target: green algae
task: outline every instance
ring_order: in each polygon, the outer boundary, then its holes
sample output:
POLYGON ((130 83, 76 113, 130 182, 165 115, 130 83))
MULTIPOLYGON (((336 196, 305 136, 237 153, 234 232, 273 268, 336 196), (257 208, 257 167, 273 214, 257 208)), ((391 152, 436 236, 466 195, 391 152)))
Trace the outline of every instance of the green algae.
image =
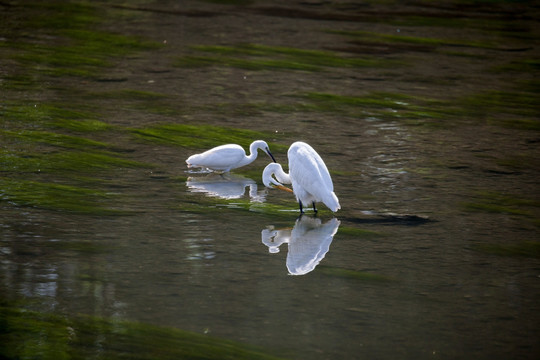
POLYGON ((503 113, 527 117, 536 117, 540 116, 540 108, 537 102, 537 94, 532 92, 518 91, 509 91, 493 90, 470 96, 461 100, 464 105, 468 107, 472 111, 476 111, 477 114, 486 112, 495 113, 503 113))
POLYGON ((94 188, 105 185, 96 176, 110 170, 118 170, 123 168, 148 167, 149 165, 124 158, 117 152, 123 150, 108 143, 88 138, 89 134, 115 129, 107 124, 96 119, 96 115, 92 112, 71 109, 55 104, 46 104, 32 105, 28 102, 9 102, 1 108, 4 128, 0 130, 0 139, 9 145, 0 150, 0 201, 16 206, 90 214, 110 215, 127 214, 127 212, 113 209, 109 206, 120 196, 94 188), (86 136, 61 133, 57 130, 81 133, 86 136))
POLYGON ((138 50, 146 50, 157 47, 141 43, 137 46, 138 40, 119 35, 114 35, 104 32, 76 30, 62 33, 71 38, 74 44, 70 45, 58 45, 30 44, 17 46, 23 53, 14 55, 14 59, 19 61, 38 73, 56 76, 69 76, 92 77, 97 76, 102 69, 113 65, 113 58, 122 56, 130 52, 138 50))
POLYGON ((258 348, 249 345, 178 329, 112 319, 107 319, 82 315, 70 317, 33 311, 3 303, 0 307, 0 321, 2 325, 0 335, 0 357, 8 359, 30 358, 35 359, 84 359, 97 357, 105 359, 225 359, 278 359, 258 348))
POLYGON ((497 47, 495 43, 486 41, 485 42, 456 39, 429 38, 423 37, 415 37, 398 34, 387 34, 365 31, 335 31, 333 30, 329 32, 354 38, 373 43, 400 43, 435 46, 456 46, 478 48, 487 48, 489 49, 497 47))
POLYGON ((0 202, 6 202, 12 205, 38 208, 43 209, 67 211, 78 213, 101 215, 116 215, 125 214, 125 212, 108 208, 107 203, 112 201, 115 196, 106 192, 88 188, 49 182, 23 180, 0 177, 0 202))
MULTIPOLYGON (((273 134, 258 131, 228 127, 205 125, 173 124, 165 124, 139 129, 131 129, 132 133, 138 137, 145 140, 170 145, 175 145, 190 148, 203 149, 229 143, 233 143, 238 144, 247 150, 250 144, 255 140, 269 138, 273 134)), ((282 145, 268 142, 271 151, 277 150, 282 151, 288 148, 282 145)))
POLYGON ((6 102, 1 106, 0 111, 6 123, 19 127, 26 125, 31 125, 34 127, 38 125, 51 128, 58 128, 82 132, 88 132, 108 130, 113 127, 102 121, 98 120, 99 115, 93 112, 69 108, 64 104, 45 103, 37 101, 33 102, 11 101, 13 102, 6 102))
POLYGON ((533 210, 540 207, 540 202, 534 200, 502 193, 487 191, 476 193, 474 197, 475 201, 464 202, 462 205, 466 210, 473 211, 478 211, 491 213, 506 214, 522 216, 533 218, 535 217, 533 210))
POLYGON ((242 44, 231 46, 191 46, 194 51, 217 54, 218 56, 189 55, 177 59, 173 65, 180 67, 196 67, 216 65, 254 70, 290 70, 313 71, 321 71, 326 68, 341 67, 366 67, 389 66, 394 62, 384 59, 347 57, 339 55, 335 52, 284 47, 255 44, 242 44))
MULTIPOLYGON (((482 122, 505 127, 528 130, 538 130, 540 123, 537 119, 540 115, 536 100, 536 91, 538 87, 534 82, 522 84, 521 89, 514 91, 487 91, 455 99, 446 100, 406 95, 398 93, 374 92, 359 96, 314 92, 287 95, 293 98, 298 98, 304 100, 296 105, 288 105, 283 107, 282 111, 296 112, 301 111, 312 111, 333 112, 354 117, 370 115, 378 118, 398 120, 404 124, 414 126, 422 126, 435 129, 456 126, 461 123, 473 121, 482 122)), ((272 111, 271 107, 267 106, 266 111, 272 111)))
POLYGON ((460 112, 455 110, 451 103, 429 98, 409 96, 405 94, 381 92, 374 92, 360 96, 343 95, 317 92, 303 93, 291 96, 303 99, 305 103, 294 111, 319 111, 339 113, 356 118, 369 116, 384 119, 396 120, 411 126, 423 126, 433 128, 445 128, 452 125, 447 119, 457 117, 460 112))
POLYGON ((0 150, 0 164, 2 169, 0 173, 4 172, 8 172, 20 174, 25 173, 36 173, 67 174, 75 172, 78 174, 118 168, 149 167, 150 165, 118 157, 114 153, 106 152, 72 151, 50 152, 45 153, 41 152, 6 150, 0 150))
POLYGON ((103 68, 112 66, 114 59, 136 51, 160 48, 161 44, 144 40, 136 37, 114 34, 96 29, 103 19, 103 10, 99 6, 61 2, 51 2, 47 3, 26 3, 27 10, 24 17, 20 21, 20 26, 26 30, 29 34, 22 33, 20 37, 10 38, 0 44, 5 49, 19 50, 8 55, 35 74, 57 76, 66 76, 95 77, 103 68), (52 37, 56 38, 55 45, 46 45, 39 39, 52 37))
POLYGON ((4 136, 18 139, 34 143, 40 143, 60 147, 74 149, 79 149, 98 148, 105 149, 110 147, 110 145, 106 143, 82 137, 62 134, 54 132, 23 130, 21 131, 0 131, 0 136, 4 136))

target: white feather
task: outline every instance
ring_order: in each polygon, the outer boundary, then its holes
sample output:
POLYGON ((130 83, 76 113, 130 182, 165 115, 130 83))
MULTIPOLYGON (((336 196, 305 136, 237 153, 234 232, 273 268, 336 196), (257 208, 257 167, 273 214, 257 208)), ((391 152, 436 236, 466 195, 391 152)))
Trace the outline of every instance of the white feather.
POLYGON ((263 170, 263 183, 268 187, 270 183, 279 184, 272 176, 273 173, 281 183, 292 183, 293 191, 297 199, 301 205, 307 205, 317 202, 323 202, 328 208, 334 212, 340 209, 339 201, 334 192, 333 183, 328 170, 324 162, 317 152, 309 145, 303 142, 295 142, 290 147, 288 151, 289 167, 289 174, 285 173, 280 164, 270 164, 263 170))
POLYGON ((243 148, 236 144, 231 144, 223 145, 213 148, 202 153, 190 156, 186 161, 189 167, 197 167, 206 168, 211 170, 228 172, 232 169, 238 168, 249 164, 257 158, 257 150, 260 149, 264 150, 275 162, 274 158, 270 152, 266 142, 261 140, 256 140, 250 146, 250 154, 248 157, 243 148))

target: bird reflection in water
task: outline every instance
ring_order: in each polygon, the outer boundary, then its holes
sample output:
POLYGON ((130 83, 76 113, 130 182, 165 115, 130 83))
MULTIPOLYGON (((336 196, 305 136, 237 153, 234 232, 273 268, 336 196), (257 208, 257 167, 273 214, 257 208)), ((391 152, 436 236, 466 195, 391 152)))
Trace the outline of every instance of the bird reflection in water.
POLYGON ((325 256, 328 251, 334 236, 337 233, 340 223, 335 217, 323 224, 319 218, 302 215, 296 222, 293 228, 276 230, 271 226, 261 232, 262 241, 269 249, 269 253, 276 253, 280 251, 279 247, 284 243, 288 243, 288 251, 286 264, 289 274, 294 275, 304 275, 314 270, 319 263, 325 256))
POLYGON ((189 177, 186 182, 186 185, 191 192, 200 192, 212 197, 218 197, 224 199, 238 199, 244 197, 246 187, 249 187, 249 196, 251 201, 260 202, 265 202, 266 192, 265 190, 258 192, 257 184, 254 180, 240 175, 228 173, 225 174, 211 173, 205 176, 189 177))

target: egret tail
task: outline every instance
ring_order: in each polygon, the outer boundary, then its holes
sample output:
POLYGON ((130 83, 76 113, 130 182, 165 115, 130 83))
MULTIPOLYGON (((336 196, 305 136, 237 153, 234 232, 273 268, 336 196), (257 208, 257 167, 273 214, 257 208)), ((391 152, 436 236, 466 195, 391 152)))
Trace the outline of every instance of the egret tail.
POLYGON ((331 192, 324 200, 323 198, 323 203, 333 212, 334 212, 338 211, 341 207, 338 199, 334 192, 331 192))

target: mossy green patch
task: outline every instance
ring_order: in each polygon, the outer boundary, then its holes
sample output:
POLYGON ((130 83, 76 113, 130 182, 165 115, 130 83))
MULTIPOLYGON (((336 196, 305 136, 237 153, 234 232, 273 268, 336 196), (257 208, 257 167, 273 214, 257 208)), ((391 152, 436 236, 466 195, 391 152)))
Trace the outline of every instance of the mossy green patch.
POLYGON ((74 317, 69 317, 52 314, 35 312, 20 308, 5 305, 0 307, 1 335, 0 357, 8 359, 80 359, 93 358, 98 354, 99 358, 108 359, 214 359, 278 359, 257 348, 248 345, 173 328, 160 327, 140 323, 105 319, 81 315, 74 317))
POLYGON ((540 106, 538 106, 538 101, 537 93, 517 90, 513 91, 508 91, 492 90, 462 99, 461 103, 468 108, 471 113, 479 115, 489 113, 487 114, 499 113, 515 115, 529 118, 540 117, 540 106))
POLYGON ((65 174, 75 172, 79 175, 83 173, 93 172, 97 170, 103 170, 117 168, 142 167, 149 167, 149 165, 135 161, 121 158, 110 152, 76 151, 38 152, 6 150, 0 150, 0 164, 1 168, 0 173, 5 172, 15 173, 19 174, 24 173, 36 173, 65 174))
POLYGON ((466 210, 505 214, 518 215, 530 217, 534 217, 533 209, 540 207, 540 202, 533 200, 511 195, 494 192, 478 192, 474 197, 476 201, 470 201, 462 204, 466 210))
MULTIPOLYGON (((533 83, 524 83, 520 90, 510 91, 491 91, 479 93, 461 98, 445 100, 414 96, 397 93, 373 92, 365 95, 357 96, 315 92, 287 95, 294 98, 299 98, 303 100, 296 105, 289 105, 284 107, 284 111, 318 111, 333 112, 353 117, 363 117, 370 116, 383 119, 392 119, 411 126, 423 126, 433 128, 448 128, 464 122, 473 121, 487 122, 496 125, 520 129, 537 130, 540 126, 540 110, 536 102, 537 85, 533 83)), ((267 107, 268 112, 273 110, 267 107)))
MULTIPOLYGON (((303 99, 304 103, 301 107, 301 111, 320 111, 340 113, 346 116, 356 117, 374 117, 382 119, 387 119, 396 120, 408 125, 436 127, 448 127, 451 122, 443 121, 450 117, 454 117, 458 113, 445 102, 433 99, 409 96, 404 94, 380 92, 375 92, 360 96, 342 95, 327 93, 312 92, 310 93, 292 95, 292 97, 297 97, 303 99)), ((299 111, 300 107, 293 110, 299 111)))
POLYGON ((107 207, 107 203, 111 201, 114 196, 105 192, 87 188, 48 182, 21 180, 0 177, 0 201, 7 202, 16 206, 26 206, 52 210, 58 210, 89 214, 110 215, 116 215, 126 213, 121 211, 112 209, 107 207))
POLYGON ((467 210, 480 211, 505 214, 520 215, 531 216, 532 214, 528 211, 526 211, 506 206, 496 204, 486 203, 480 203, 468 202, 463 204, 467 210))
POLYGON ((27 17, 23 19, 24 28, 35 29, 42 29, 59 30, 77 28, 84 28, 88 26, 95 25, 100 22, 100 18, 103 14, 100 11, 99 7, 93 6, 88 3, 55 1, 51 1, 43 3, 26 3, 25 6, 27 10, 27 17))
POLYGON ((9 51, 9 56, 23 64, 26 70, 31 69, 32 73, 43 75, 63 76, 68 75, 72 76, 91 77, 95 76, 105 67, 112 66, 112 59, 137 51, 159 48, 161 44, 143 40, 135 37, 122 35, 96 30, 103 18, 103 8, 86 4, 80 4, 61 2, 24 4, 27 9, 24 17, 20 19, 21 27, 31 32, 31 36, 22 36, 1 43, 3 47, 18 51, 9 51), (38 39, 42 37, 56 39, 54 45, 46 44, 38 39))
MULTIPOLYGON (((249 145, 255 140, 259 139, 263 140, 272 136, 272 134, 258 131, 228 127, 205 125, 171 124, 165 124, 141 129, 132 129, 133 134, 143 139, 154 142, 185 147, 189 148, 204 149, 230 143, 238 144, 244 147, 249 154, 249 145)), ((287 148, 282 145, 268 142, 271 151, 278 150, 282 151, 287 148)))
POLYGON ((288 70, 319 71, 329 67, 365 67, 388 66, 393 62, 385 59, 347 57, 328 51, 312 50, 287 47, 269 46, 257 44, 241 44, 232 46, 193 46, 192 49, 202 52, 217 54, 219 56, 210 56, 192 55, 179 58, 175 63, 176 66, 185 67, 196 67, 214 65, 233 67, 255 70, 275 69, 288 70))
POLYGON ((81 132, 87 132, 107 130, 113 127, 102 121, 98 120, 99 115, 93 112, 69 108, 64 105, 47 103, 43 103, 38 101, 32 102, 27 101, 23 102, 18 102, 5 102, 0 109, 0 114, 2 114, 3 120, 13 128, 18 127, 28 128, 29 126, 36 127, 37 125, 52 128, 59 128, 81 132))
POLYGON ((464 46, 478 48, 493 48, 497 46, 495 43, 486 41, 485 42, 455 39, 429 38, 408 36, 400 34, 386 34, 364 31, 336 31, 332 30, 330 32, 351 37, 365 41, 376 43, 400 43, 415 44, 437 46, 447 45, 450 46, 464 46))
POLYGON ((74 149, 105 149, 110 147, 110 145, 106 143, 82 137, 62 134, 53 132, 42 131, 21 130, 23 131, 0 131, 0 136, 15 138, 33 143, 40 143, 60 147, 74 149))

